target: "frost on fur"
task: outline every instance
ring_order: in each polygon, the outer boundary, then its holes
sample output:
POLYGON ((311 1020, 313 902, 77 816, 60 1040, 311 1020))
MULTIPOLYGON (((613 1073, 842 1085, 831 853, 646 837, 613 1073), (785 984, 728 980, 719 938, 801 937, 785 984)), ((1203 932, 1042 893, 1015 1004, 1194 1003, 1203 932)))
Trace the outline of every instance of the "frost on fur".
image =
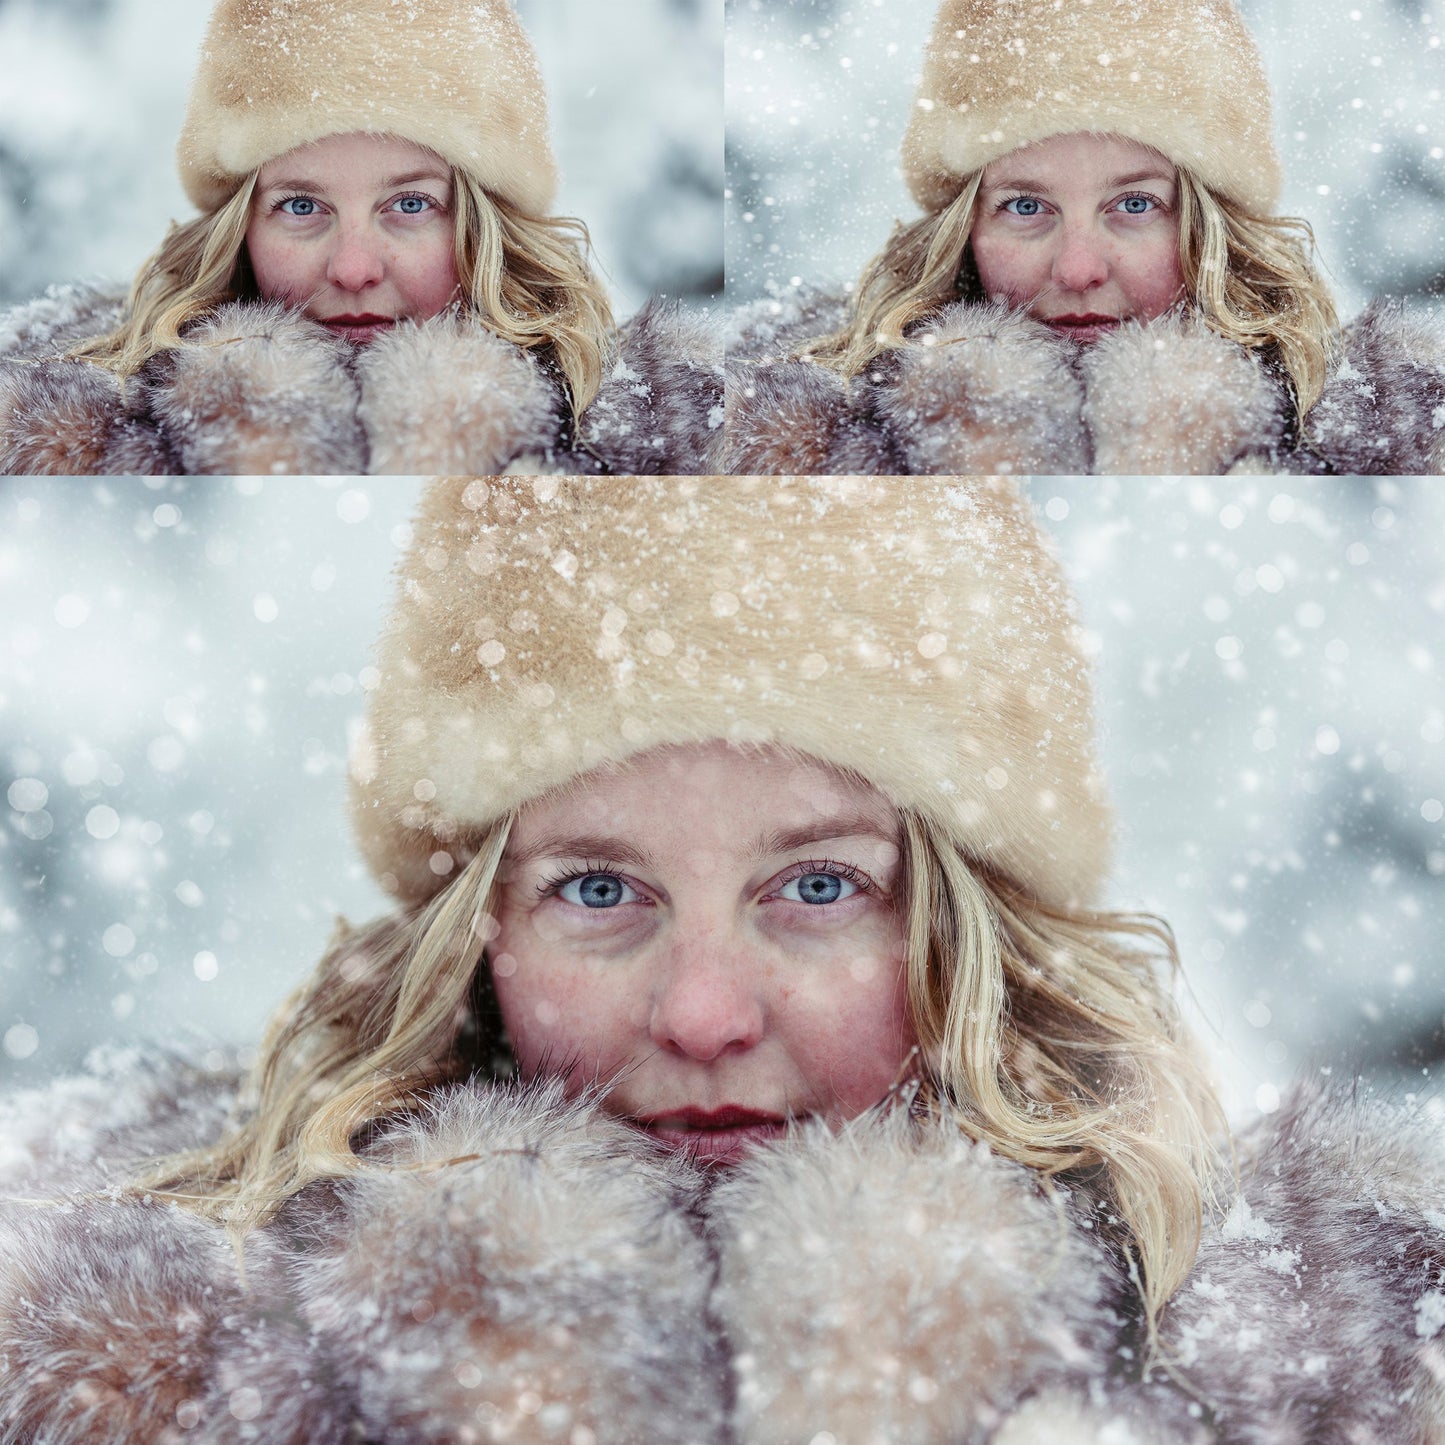
POLYGON ((270 1441, 282 1445, 327 1445, 344 1440, 345 1402, 317 1362, 307 1332, 287 1306, 285 1281, 274 1242, 258 1238, 247 1250, 245 1281, 224 1230, 176 1210, 128 1199, 90 1199, 50 1208, 12 1204, 0 1210, 0 1443, 44 1442, 48 1445, 133 1445, 140 1441, 175 1442, 185 1438, 270 1441))
POLYGON ((1437 1347, 1416 1331, 1418 1301, 1439 1279, 1445 1252, 1445 1156, 1438 1121, 1346 1095, 1302 1091, 1248 1141, 1241 1192, 1222 1221, 1206 1231, 1193 1275, 1164 1315, 1162 1343, 1190 1386, 1206 1400, 1232 1443, 1266 1445, 1283 1440, 1346 1445, 1367 1439, 1419 1445, 1436 1438, 1409 1423, 1416 1409, 1438 1399, 1442 1360, 1437 1347))
POLYGON ((1341 351, 1321 397, 1307 420, 1301 449, 1307 470, 1370 474, 1394 473, 1419 474, 1439 471, 1445 449, 1445 324, 1430 316, 1410 314, 1397 305, 1375 303, 1344 332, 1341 351))
POLYGON ((152 392, 154 415, 175 449, 181 470, 188 474, 353 473, 365 470, 365 444, 357 416, 357 386, 343 365, 344 346, 319 326, 278 303, 232 303, 217 308, 214 315, 189 330, 182 347, 164 354, 152 392))
POLYGON ((555 434, 557 397, 529 355, 470 319, 446 314, 421 323, 403 323, 362 350, 356 364, 361 386, 360 417, 371 443, 370 468, 376 474, 419 472, 490 474, 502 471, 519 452, 555 434))
POLYGON ((738 1437, 758 1445, 812 1440, 822 1431, 842 1445, 893 1439, 954 1445, 986 1439, 1026 1392, 1103 1369, 1112 1338, 1111 1271, 1060 1199, 1046 1198, 1035 1178, 942 1125, 916 1125, 897 1115, 884 1121, 865 1116, 836 1136, 812 1128, 759 1155, 713 1193, 707 1210, 721 1260, 715 1308, 734 1355, 738 1383, 735 1424, 738 1437))
POLYGON ((721 467, 723 386, 720 343, 713 322, 697 313, 684 313, 678 306, 650 303, 620 331, 607 375, 578 426, 575 471, 595 471, 599 463, 615 474, 713 474, 721 467))
POLYGON ((1222 474, 1243 457, 1271 456, 1281 441, 1285 424, 1282 394, 1250 353, 1214 333, 1196 320, 1169 315, 1144 325, 1128 325, 1084 350, 1080 363, 1088 394, 1084 412, 1092 439, 1095 470, 1102 474, 1222 474))
POLYGON ((704 1244, 690 1223, 687 1203, 696 1182, 687 1169, 660 1157, 634 1132, 585 1104, 565 1104, 559 1087, 534 1090, 497 1088, 441 1094, 427 1116, 390 1134, 375 1150, 372 1168, 336 1187, 338 1207, 309 1220, 303 1204, 296 1225, 315 1239, 301 1285, 307 1316, 357 1386, 368 1437, 403 1442, 525 1437, 563 1439, 705 1441, 714 1439, 722 1416, 726 1371, 704 1313, 711 1269, 704 1244), (385 1373, 369 1367, 376 1358, 389 1362, 385 1373))
POLYGON ((947 307, 910 334, 908 347, 897 355, 896 373, 877 412, 892 433, 909 472, 921 474, 1074 473, 1088 470, 1089 451, 1080 416, 1083 391, 1070 366, 1070 350, 1042 324, 1004 306, 959 302, 947 307))
POLYGON ((770 363, 733 362, 729 367, 725 421, 727 470, 734 475, 888 475, 901 470, 883 434, 855 410, 848 385, 838 373, 811 361, 787 360, 770 363))

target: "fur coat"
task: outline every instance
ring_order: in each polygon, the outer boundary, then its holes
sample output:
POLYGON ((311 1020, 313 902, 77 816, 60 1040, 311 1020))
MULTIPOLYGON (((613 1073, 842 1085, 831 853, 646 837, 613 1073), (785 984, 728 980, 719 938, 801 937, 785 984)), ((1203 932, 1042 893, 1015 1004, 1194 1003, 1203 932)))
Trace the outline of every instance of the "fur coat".
POLYGON ((423 1112, 380 1133, 361 1174, 305 1189, 235 1254, 222 1228, 116 1188, 134 1161, 217 1135, 235 1080, 191 1063, 131 1057, 0 1104, 0 1443, 50 1445, 263 1441, 273 1445, 507 1441, 732 1445, 1428 1445, 1445 1440, 1445 1163, 1438 1118, 1343 1093, 1304 1093, 1241 1144, 1238 1193, 1207 1229, 1192 1276, 1162 1317, 1162 1364, 1144 1372, 1146 1340, 1107 1213, 943 1129, 895 1115, 860 1119, 838 1134, 806 1127, 714 1184, 589 1105, 563 1102, 556 1089, 478 1083, 437 1093, 423 1112))
POLYGON ((827 367, 790 358, 796 347, 843 324, 848 306, 840 299, 814 298, 800 303, 758 302, 740 312, 729 349, 726 464, 731 473, 789 474, 1222 474, 1234 470, 1338 474, 1425 474, 1445 471, 1445 322, 1378 303, 1342 332, 1325 390, 1299 428, 1285 383, 1271 367, 1188 316, 1172 313, 1080 349, 1023 313, 997 303, 953 302, 913 328, 907 348, 883 355, 849 384, 827 367))
POLYGON ((723 418, 721 363, 706 320, 673 307, 650 305, 619 331, 601 389, 574 427, 558 378, 546 362, 455 314, 402 326, 359 350, 279 303, 229 302, 187 330, 184 346, 157 356, 125 384, 104 368, 62 358, 67 348, 119 325, 124 300, 103 290, 68 286, 0 317, 0 474, 44 474, 497 473, 507 470, 637 474, 715 472, 723 418))

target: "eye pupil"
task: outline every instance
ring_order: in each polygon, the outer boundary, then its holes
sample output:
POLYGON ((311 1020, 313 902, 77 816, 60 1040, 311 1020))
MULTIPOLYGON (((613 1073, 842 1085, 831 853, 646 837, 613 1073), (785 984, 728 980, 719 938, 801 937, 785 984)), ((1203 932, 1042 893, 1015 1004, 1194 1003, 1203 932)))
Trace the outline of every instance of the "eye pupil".
POLYGON ((798 879, 798 894, 803 901, 812 904, 825 904, 837 901, 842 891, 842 880, 836 875, 824 873, 813 873, 804 875, 798 879))
POLYGON ((590 874, 578 881, 578 896, 583 905, 590 908, 608 908, 616 906, 622 900, 622 884, 620 879, 608 874, 590 874))

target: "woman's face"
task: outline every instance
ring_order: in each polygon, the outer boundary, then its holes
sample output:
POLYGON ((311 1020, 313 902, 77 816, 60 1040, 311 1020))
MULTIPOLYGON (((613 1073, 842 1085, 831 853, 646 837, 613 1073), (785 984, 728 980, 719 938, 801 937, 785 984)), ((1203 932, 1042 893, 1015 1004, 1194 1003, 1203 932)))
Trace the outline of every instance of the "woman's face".
POLYGON ((498 934, 488 952, 502 1016, 522 1074, 565 1073, 572 1094, 597 1081, 612 1084, 603 1107, 703 1161, 729 1163, 797 1118, 849 1119, 879 1102, 905 1070, 914 1040, 904 997, 902 930, 895 900, 900 864, 897 812, 878 792, 828 769, 769 750, 743 751, 720 743, 656 749, 619 770, 591 773, 579 787, 523 808, 511 835, 503 868, 498 934))
POLYGON ((986 296, 1009 301, 1073 340, 1092 343, 1129 319, 1147 321, 1163 313, 1179 298, 1183 286, 1178 245, 1176 170, 1171 162, 1147 146, 1120 138, 1080 133, 1057 136, 1019 149, 989 165, 984 172, 971 237, 974 260, 986 296))
POLYGON ((402 319, 424 320, 446 308, 458 286, 453 237, 451 169, 437 154, 396 137, 351 133, 329 137, 268 161, 259 174, 246 236, 250 260, 262 298, 286 300, 352 342, 367 343, 402 319))

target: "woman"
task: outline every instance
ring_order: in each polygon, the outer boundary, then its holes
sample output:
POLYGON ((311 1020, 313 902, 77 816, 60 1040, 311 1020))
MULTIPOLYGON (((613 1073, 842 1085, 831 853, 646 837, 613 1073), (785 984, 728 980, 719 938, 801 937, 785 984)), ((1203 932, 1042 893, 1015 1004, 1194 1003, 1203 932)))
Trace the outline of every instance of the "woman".
POLYGON ((605 290, 588 263, 583 226, 550 214, 556 181, 537 62, 507 0, 428 6, 424 16, 390 4, 253 6, 222 0, 212 18, 178 151, 182 180, 201 215, 173 229, 124 298, 91 289, 67 289, 12 312, 0 364, 0 470, 18 474, 498 471, 525 456, 539 469, 640 472, 698 467, 717 438, 720 386, 701 323, 653 306, 615 333, 605 290))
POLYGON ((1143 1441, 1438 1439, 1439 1126, 1358 1098, 1305 1095, 1239 1149, 1239 1183, 1206 1140, 1215 1117, 1156 966, 1173 960, 1162 928, 1096 910, 1110 823, 1092 762, 1089 685, 1064 581, 1017 495, 998 483, 446 480, 432 484, 410 546, 351 774, 362 851, 400 909, 365 930, 343 929, 303 990, 282 1009, 241 1096, 231 1074, 172 1060, 60 1085, 10 1102, 0 1134, 0 1439, 525 1439, 1143 1441))
POLYGON ((729 398, 728 453, 734 471, 1220 473, 1233 469, 1414 474, 1441 469, 1436 411, 1445 399, 1445 339, 1433 323, 1378 305, 1341 331, 1329 292, 1312 259, 1309 227, 1275 214, 1281 177, 1272 142, 1268 89, 1259 56, 1232 4, 1067 4, 1030 10, 992 0, 946 0, 939 11, 903 147, 904 173, 925 217, 897 229, 846 300, 819 299, 790 310, 771 303, 743 314, 729 398))

